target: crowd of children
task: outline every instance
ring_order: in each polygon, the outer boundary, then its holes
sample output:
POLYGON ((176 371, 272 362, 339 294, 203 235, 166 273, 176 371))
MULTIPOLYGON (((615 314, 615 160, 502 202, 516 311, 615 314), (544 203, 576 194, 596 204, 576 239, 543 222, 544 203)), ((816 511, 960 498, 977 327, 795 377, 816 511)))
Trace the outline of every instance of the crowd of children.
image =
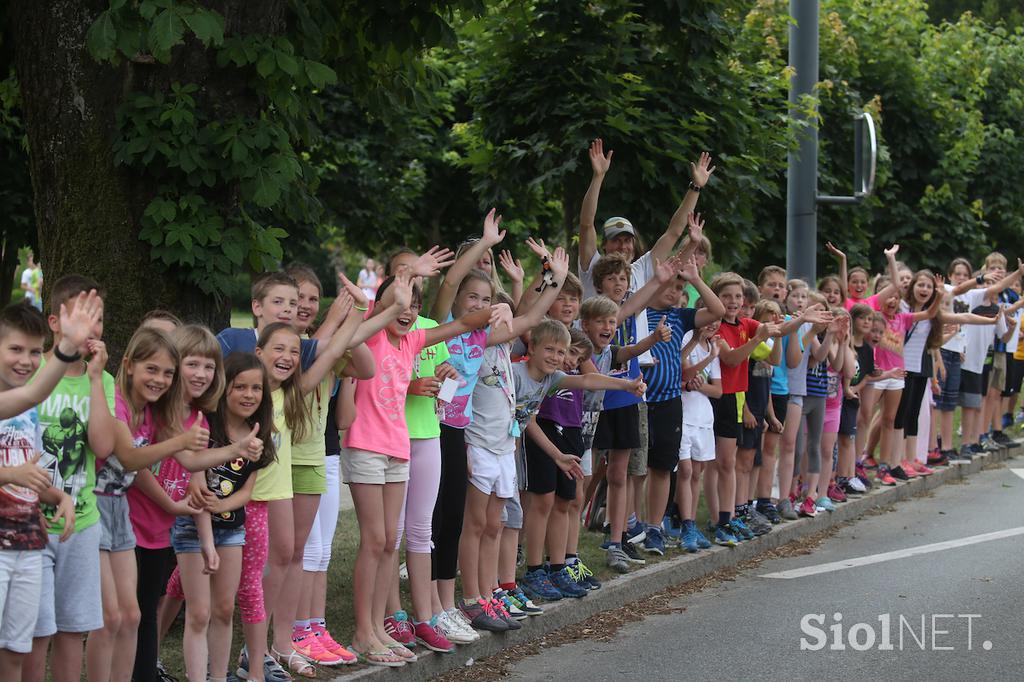
POLYGON ((873 279, 830 243, 839 271, 812 285, 770 265, 753 282, 729 271, 702 279, 712 249, 695 204, 715 170, 707 153, 692 164, 690 186, 663 234, 642 256, 638 232, 625 217, 605 220, 600 250, 595 226, 600 190, 613 158, 597 139, 588 150, 593 173, 580 216, 578 277, 565 250, 527 240, 539 263, 533 282, 508 250, 493 255, 506 236, 494 209, 486 216, 481 236, 457 248, 390 253, 372 297, 341 275, 338 295, 319 320, 323 286, 312 270, 301 265, 258 276, 252 285, 253 328, 212 331, 156 310, 141 320, 113 377, 105 371, 102 286, 84 276, 65 276, 51 286, 46 317, 25 303, 0 312, 0 679, 42 682, 48 666, 53 681, 165 681, 173 679, 159 663, 160 644, 184 605, 183 660, 188 681, 281 680, 317 676, 317 665, 411 665, 418 646, 442 653, 473 643, 482 631, 513 631, 544 610, 534 602, 581 598, 602 586, 579 556, 582 521, 603 514, 607 565, 620 573, 673 545, 689 552, 746 541, 787 520, 823 513, 874 485, 893 485, 1002 444, 1024 375, 1024 344, 1019 343, 1022 264, 1008 274, 1005 257, 992 252, 979 270, 957 257, 942 276, 902 265, 896 244, 884 252, 888 271, 873 279), (342 483, 349 485, 360 534, 354 568, 351 643, 338 644, 326 623, 327 580, 342 483), (411 608, 403 610, 398 575, 403 538, 411 608), (232 664, 233 620, 237 603, 245 643, 232 664), (428 317, 423 314, 427 280, 443 273, 428 317), (961 447, 953 450, 953 412, 962 407, 961 447), (709 525, 696 524, 702 491, 709 525))

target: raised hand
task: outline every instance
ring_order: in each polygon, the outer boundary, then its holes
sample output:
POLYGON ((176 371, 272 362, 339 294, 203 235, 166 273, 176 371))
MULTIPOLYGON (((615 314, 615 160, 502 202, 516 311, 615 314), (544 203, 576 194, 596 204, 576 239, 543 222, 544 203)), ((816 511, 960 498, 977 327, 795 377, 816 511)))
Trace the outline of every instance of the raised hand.
POLYGON ((531 237, 528 237, 525 241, 525 243, 530 250, 542 261, 546 258, 550 258, 552 254, 550 252, 547 248, 545 242, 542 240, 535 240, 531 237))
POLYGON ((511 333, 513 330, 512 324, 513 316, 511 309, 507 304, 501 303, 490 306, 491 314, 489 320, 489 324, 492 328, 496 329, 501 326, 506 326, 511 333))
POLYGON ((687 216, 687 224, 690 240, 695 243, 698 242, 703 234, 703 230, 706 222, 701 218, 700 214, 691 212, 687 216))
POLYGON ((711 161, 710 153, 702 152, 700 155, 696 164, 690 162, 690 174, 692 182, 699 187, 704 187, 717 167, 710 165, 711 161))
POLYGON ((840 250, 830 242, 826 242, 826 248, 836 259, 840 261, 844 260, 846 256, 844 252, 840 250))
POLYGON ((666 325, 665 321, 665 317, 662 317, 652 334, 656 337, 657 342, 666 342, 670 340, 672 335, 672 330, 670 326, 666 325))
POLYGON ((482 240, 489 248, 503 241, 507 231, 499 230, 502 219, 502 215, 496 215, 496 209, 492 208, 485 217, 484 222, 482 240))
POLYGON ((396 276, 394 282, 390 288, 395 303, 403 310, 409 308, 412 302, 412 287, 410 273, 403 273, 396 276))
POLYGON ((264 448, 264 442, 258 435, 260 428, 259 422, 256 422, 246 437, 238 441, 239 451, 239 455, 250 461, 256 462, 261 458, 264 448))
POLYGON ((339 283, 344 291, 348 292, 352 296, 355 307, 364 309, 368 307, 369 301, 362 289, 348 279, 343 272, 338 272, 339 283))
POLYGON ((565 277, 569 270, 569 256, 563 247, 557 247, 554 253, 549 260, 549 263, 553 274, 557 277, 565 277))
POLYGON ((687 282, 693 282, 700 278, 700 274, 697 268, 695 259, 692 255, 678 271, 683 280, 687 282))
POLYGON ((93 379, 101 378, 108 359, 105 343, 97 339, 89 339, 85 344, 89 360, 87 371, 89 377, 93 379))
POLYGON ((509 277, 510 281, 514 283, 522 283, 525 277, 525 272, 521 262, 513 257, 510 251, 506 249, 500 252, 498 256, 500 265, 509 277))
POLYGON ((655 274, 659 284, 664 285, 670 282, 675 278, 677 270, 677 263, 676 256, 664 262, 660 262, 655 258, 656 265, 655 274))
POLYGON ((348 317, 354 307, 354 300, 351 294, 346 290, 342 290, 331 305, 331 312, 338 320, 342 320, 348 317))
POLYGON ((94 289, 87 294, 82 292, 68 303, 60 304, 60 321, 62 334, 75 348, 77 353, 82 348, 103 313, 103 303, 94 289))
POLYGON ((591 144, 589 150, 589 156, 592 169, 593 175, 603 177, 608 171, 610 167, 612 158, 614 152, 610 150, 607 155, 604 154, 603 141, 601 138, 596 138, 591 144))
POLYGON ((416 276, 431 277, 440 273, 443 268, 450 267, 456 260, 454 252, 449 249, 440 247, 435 245, 419 257, 412 265, 412 274, 416 276))
POLYGON ((894 244, 889 248, 884 250, 884 254, 887 258, 891 256, 895 257, 898 252, 900 248, 899 244, 894 244))
POLYGON ((934 285, 935 291, 940 293, 935 294, 938 296, 941 296, 944 289, 944 283, 945 281, 943 276, 939 274, 934 274, 934 285))

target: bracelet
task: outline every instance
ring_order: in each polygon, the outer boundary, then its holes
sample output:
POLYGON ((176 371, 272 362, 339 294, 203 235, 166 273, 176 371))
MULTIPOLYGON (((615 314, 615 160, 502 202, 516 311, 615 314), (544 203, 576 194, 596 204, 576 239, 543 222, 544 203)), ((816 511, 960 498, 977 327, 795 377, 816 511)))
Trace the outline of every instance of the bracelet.
POLYGON ((980 275, 976 278, 976 282, 979 286, 984 284, 984 276, 980 275))
POLYGON ((353 308, 358 311, 363 312, 367 312, 368 310, 368 306, 360 306, 353 304, 353 308))
POLYGON ((693 181, 690 181, 688 186, 691 191, 698 192, 698 193, 702 190, 701 186, 696 185, 693 181))
POLYGON ((53 352, 55 358, 66 363, 71 363, 79 361, 82 357, 81 351, 77 351, 71 355, 67 355, 62 352, 57 345, 54 345, 53 352))

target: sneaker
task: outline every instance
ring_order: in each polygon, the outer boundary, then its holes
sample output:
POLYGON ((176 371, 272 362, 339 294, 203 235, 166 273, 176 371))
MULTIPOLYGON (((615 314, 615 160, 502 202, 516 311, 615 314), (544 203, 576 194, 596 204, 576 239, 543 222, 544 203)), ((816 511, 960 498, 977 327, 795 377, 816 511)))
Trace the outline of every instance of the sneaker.
POLYGON ((492 597, 490 605, 497 617, 504 621, 509 631, 521 629, 523 625, 515 620, 505 607, 503 603, 496 598, 492 597))
POLYGON ((772 530, 772 524, 766 516, 757 510, 755 506, 751 505, 746 516, 743 520, 754 533, 757 536, 766 534, 772 530))
POLYGON ((350 665, 356 663, 358 659, 356 654, 335 641, 328 631, 325 627, 314 622, 311 626, 312 632, 319 640, 324 649, 337 655, 341 660, 343 665, 350 665))
POLYGON ((628 572, 630 560, 624 551, 621 545, 611 545, 606 549, 607 564, 611 569, 622 574, 628 572))
POLYGON ((873 456, 869 455, 860 462, 861 466, 867 469, 874 469, 879 466, 877 462, 873 456))
POLYGON ((839 503, 845 502, 847 499, 845 493, 839 488, 835 482, 831 482, 827 490, 827 496, 832 502, 839 503))
POLYGON ((848 495, 861 495, 866 493, 867 489, 863 482, 856 476, 845 481, 843 487, 844 492, 848 495))
POLYGON ((887 486, 893 486, 897 485, 897 480, 893 475, 888 466, 882 465, 878 467, 876 474, 876 480, 881 484, 887 486))
POLYGON ((639 545, 643 543, 646 538, 646 528, 645 524, 638 522, 637 524, 627 530, 624 537, 624 541, 634 545, 639 545))
POLYGON ((682 536, 680 546, 686 551, 690 553, 695 553, 699 551, 700 547, 696 536, 699 532, 696 528, 696 526, 687 526, 682 536))
POLYGON ((993 432, 992 437, 995 442, 1004 447, 1011 447, 1016 445, 1016 442, 1000 430, 993 432))
POLYGON ((739 540, 737 538, 732 532, 731 528, 727 526, 717 526, 714 535, 714 541, 716 545, 731 547, 735 547, 739 544, 739 540))
POLYGON ((695 523, 691 526, 700 549, 709 549, 712 545, 711 541, 697 527, 695 523))
POLYGON ((782 522, 782 518, 778 510, 774 504, 770 501, 763 504, 757 504, 756 507, 757 512, 762 515, 773 525, 777 525, 782 522))
POLYGON ((950 460, 957 459, 958 455, 958 451, 954 449, 948 450, 940 450, 941 454, 945 457, 947 461, 947 465, 951 464, 950 460))
POLYGON ((161 660, 158 659, 156 666, 156 679, 160 682, 179 682, 178 678, 168 673, 164 667, 161 660))
POLYGON ((413 648, 415 645, 415 634, 407 613, 403 610, 398 610, 393 615, 385 617, 384 624, 386 634, 397 642, 402 644, 408 648, 413 648))
POLYGON ((915 460, 904 463, 905 467, 909 466, 914 472, 920 476, 928 476, 934 474, 934 470, 923 464, 915 460))
POLYGON ((465 615, 462 610, 457 607, 453 607, 444 611, 448 618, 448 621, 473 641, 479 640, 481 636, 472 626, 469 620, 465 615))
POLYGON ((438 624, 439 617, 435 616, 428 622, 418 622, 413 625, 416 641, 429 650, 442 653, 449 653, 455 650, 455 646, 444 634, 438 624))
POLYGON ((471 629, 467 630, 460 621, 454 620, 447 611, 442 611, 436 618, 436 624, 441 633, 450 643, 463 645, 475 642, 480 636, 471 629))
POLYGON ((551 582, 548 572, 542 568, 538 568, 531 572, 526 573, 520 581, 520 585, 525 593, 531 597, 548 601, 557 601, 562 599, 563 595, 551 582))
POLYGON ((661 556, 665 555, 665 541, 660 528, 651 526, 646 531, 643 543, 644 550, 649 553, 661 556))
POLYGON ((979 443, 984 451, 989 452, 995 451, 1001 449, 1002 446, 998 443, 989 435, 983 435, 980 439, 979 443))
POLYGON ((624 535, 621 544, 621 548, 630 563, 634 563, 640 565, 644 565, 646 562, 641 556, 634 545, 626 541, 625 534, 624 535))
POLYGON ((867 489, 871 489, 873 487, 873 483, 868 475, 866 470, 863 466, 858 464, 855 468, 856 476, 867 489))
POLYGON ((748 527, 742 518, 737 517, 733 517, 730 522, 730 527, 734 535, 742 540, 752 540, 755 536, 754 532, 748 527))
POLYGON ((536 606, 518 585, 509 595, 518 602, 518 608, 529 616, 538 616, 543 614, 544 610, 540 607, 536 606))
POLYGON ((661 525, 662 535, 668 540, 673 540, 677 542, 682 538, 684 531, 682 525, 676 523, 671 516, 666 515, 663 518, 661 525))
POLYGON ((973 460, 974 453, 973 448, 968 444, 962 445, 958 454, 958 459, 969 461, 973 460))
POLYGON ((943 450, 936 449, 928 452, 926 462, 927 466, 931 467, 942 466, 948 466, 949 462, 949 458, 943 450))
MULTIPOLYGON (((280 665, 275 659, 268 654, 264 656, 263 669, 265 682, 290 682, 291 677, 280 665)), ((238 678, 244 680, 249 680, 249 663, 247 651, 243 646, 239 655, 238 666, 235 673, 238 678)))
POLYGON ((892 477, 898 481, 906 482, 912 478, 917 478, 917 474, 902 467, 902 465, 898 465, 895 467, 890 468, 890 473, 892 477))
POLYGON ((408 581, 409 577, 407 563, 402 561, 399 566, 399 577, 401 581, 408 581))
POLYGON ((809 497, 805 497, 801 503, 798 511, 800 516, 809 517, 814 518, 817 514, 817 510, 813 501, 809 497))
POLYGON ((510 629, 507 623, 495 612, 490 603, 482 599, 479 599, 469 604, 463 603, 460 607, 463 614, 474 629, 495 632, 504 632, 510 629))
POLYGON ((575 562, 569 567, 574 568, 580 578, 578 581, 581 585, 586 580, 586 587, 591 590, 600 589, 602 585, 600 581, 596 579, 591 569, 585 565, 582 559, 577 558, 575 562))
POLYGON ((552 585, 562 593, 563 597, 574 598, 578 599, 585 596, 589 593, 589 589, 578 584, 573 578, 567 565, 560 570, 549 575, 552 585))
POLYGON ((783 497, 778 504, 778 511, 783 520, 795 520, 799 518, 797 511, 794 507, 792 501, 787 497, 783 497))
POLYGON ((493 594, 493 598, 500 602, 503 607, 513 620, 519 621, 527 619, 529 615, 519 607, 515 600, 511 598, 507 591, 498 588, 493 594))
POLYGON ((833 512, 836 508, 832 500, 827 496, 820 496, 814 503, 816 510, 821 511, 833 512))
POLYGON ((327 650, 313 632, 309 629, 295 632, 292 639, 293 649, 303 657, 317 664, 327 666, 335 666, 343 664, 342 658, 336 654, 327 650))
POLYGON ((1004 413, 1001 419, 1001 423, 1002 429, 1010 428, 1014 422, 1012 413, 1004 413))

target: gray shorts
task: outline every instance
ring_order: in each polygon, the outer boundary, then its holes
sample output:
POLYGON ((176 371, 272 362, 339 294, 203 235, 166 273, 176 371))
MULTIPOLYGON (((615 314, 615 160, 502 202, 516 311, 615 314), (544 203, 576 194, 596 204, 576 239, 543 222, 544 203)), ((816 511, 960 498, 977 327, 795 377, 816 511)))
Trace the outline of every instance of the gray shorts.
POLYGON ((639 417, 639 424, 640 448, 631 450, 627 471, 628 476, 646 476, 648 467, 648 440, 649 436, 648 413, 646 402, 641 401, 638 405, 639 417))
POLYGON ((520 500, 520 495, 518 487, 516 487, 514 496, 505 500, 505 504, 502 515, 502 520, 505 527, 517 530, 521 530, 523 526, 523 511, 520 500))
POLYGON ((129 515, 129 504, 125 495, 102 495, 96 494, 96 500, 100 515, 101 537, 99 547, 100 551, 121 552, 134 550, 136 546, 136 539, 129 515))
POLYGON ((40 591, 40 577, 42 570, 42 558, 43 550, 0 550, 0 649, 24 654, 31 652, 33 635, 39 611, 40 591))
POLYGON ((60 542, 59 535, 51 534, 42 556, 42 575, 38 616, 33 637, 49 637, 57 632, 82 633, 103 628, 99 552, 99 544, 102 531, 99 522, 87 528, 76 532, 64 543, 60 542))

